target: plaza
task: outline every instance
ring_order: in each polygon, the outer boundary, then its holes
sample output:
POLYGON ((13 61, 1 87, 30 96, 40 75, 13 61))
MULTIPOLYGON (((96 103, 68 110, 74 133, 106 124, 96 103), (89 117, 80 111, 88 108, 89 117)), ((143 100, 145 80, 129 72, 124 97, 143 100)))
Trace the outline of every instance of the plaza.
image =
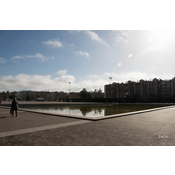
POLYGON ((174 127, 175 123, 175 106, 170 106, 165 108, 161 108, 157 110, 133 113, 129 115, 114 116, 111 118, 105 118, 102 120, 94 120, 72 117, 67 117, 55 115, 50 114, 50 115, 38 112, 36 113, 25 110, 19 109, 18 112, 18 117, 11 116, 9 113, 9 107, 5 106, 0 106, 0 145, 3 146, 175 146, 175 131, 174 127))

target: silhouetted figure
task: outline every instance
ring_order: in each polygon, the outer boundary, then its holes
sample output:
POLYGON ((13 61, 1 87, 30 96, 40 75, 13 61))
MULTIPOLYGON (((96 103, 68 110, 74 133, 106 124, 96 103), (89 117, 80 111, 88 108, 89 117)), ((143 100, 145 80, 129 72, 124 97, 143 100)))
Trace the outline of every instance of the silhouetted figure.
POLYGON ((16 117, 17 117, 18 103, 17 99, 15 98, 17 97, 15 97, 12 102, 11 106, 12 112, 12 117, 14 113, 14 109, 16 113, 16 117))

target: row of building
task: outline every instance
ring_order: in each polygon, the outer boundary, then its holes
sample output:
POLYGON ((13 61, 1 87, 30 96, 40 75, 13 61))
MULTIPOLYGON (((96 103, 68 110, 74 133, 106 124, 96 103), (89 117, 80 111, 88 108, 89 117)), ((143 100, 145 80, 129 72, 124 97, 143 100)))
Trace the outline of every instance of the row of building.
MULTIPOLYGON (((14 94, 19 100, 30 101, 46 101, 44 100, 49 101, 63 101, 69 97, 69 94, 65 92, 60 92, 56 91, 52 92, 46 91, 36 91, 27 90, 23 91, 19 91, 14 93, 14 94)), ((77 94, 77 93, 71 93, 73 97, 78 95, 77 94)))
MULTIPOLYGON (((80 92, 72 92, 68 93, 61 91, 62 92, 54 91, 56 92, 43 91, 39 91, 23 90, 24 91, 12 92, 8 92, 10 91, 0 93, 0 99, 3 100, 10 100, 14 98, 16 96, 18 100, 23 101, 61 101, 72 100, 74 101, 79 100, 81 99, 80 92)), ((93 94, 93 98, 104 98, 104 93, 102 93, 102 91, 95 90, 94 92, 90 92, 93 94)))
MULTIPOLYGON (((155 79, 149 81, 141 79, 141 80, 136 82, 132 81, 129 81, 125 83, 119 83, 113 82, 112 84, 108 84, 104 86, 104 92, 103 94, 101 90, 92 92, 94 98, 96 98, 105 99, 129 98, 138 98, 136 97, 149 98, 155 97, 162 98, 169 98, 174 97, 175 99, 175 78, 173 78, 169 80, 165 80, 154 78, 155 79)), ((80 92, 73 92, 69 93, 61 92, 37 91, 33 91, 27 90, 25 91, 14 92, 8 93, 0 93, 0 98, 3 100, 8 99, 10 95, 16 96, 19 100, 28 100, 26 101, 36 100, 39 98, 50 101, 63 101, 67 99, 74 99, 76 100, 81 99, 80 94, 80 92)))
POLYGON ((104 97, 107 98, 121 98, 132 97, 130 98, 137 97, 149 98, 152 97, 159 97, 164 98, 175 97, 175 78, 173 78, 169 80, 165 80, 154 78, 154 79, 149 81, 145 80, 141 80, 137 82, 131 81, 129 81, 125 83, 119 83, 113 82, 115 83, 105 85, 104 90, 104 97))
POLYGON ((62 92, 57 92, 41 91, 34 91, 28 90, 24 90, 22 91, 18 91, 8 92, 10 91, 0 93, 0 98, 3 100, 10 100, 14 98, 15 97, 19 98, 18 99, 18 100, 27 101, 34 101, 38 99, 38 98, 46 100, 50 101, 49 100, 55 101, 59 99, 59 95, 60 97, 65 96, 66 96, 66 93, 62 92))

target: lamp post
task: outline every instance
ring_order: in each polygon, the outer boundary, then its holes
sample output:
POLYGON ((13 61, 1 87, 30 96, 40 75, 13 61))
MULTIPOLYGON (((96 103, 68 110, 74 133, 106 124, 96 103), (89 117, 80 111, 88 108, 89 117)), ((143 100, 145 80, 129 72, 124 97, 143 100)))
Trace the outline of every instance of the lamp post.
POLYGON ((109 77, 110 81, 110 88, 109 95, 109 99, 111 96, 111 81, 112 77, 109 77))
POLYGON ((112 77, 109 77, 110 81, 110 85, 111 83, 111 81, 112 77))
POLYGON ((71 82, 69 82, 69 95, 70 93, 70 86, 71 82))
POLYGON ((25 89, 25 102, 26 100, 26 87, 25 89))

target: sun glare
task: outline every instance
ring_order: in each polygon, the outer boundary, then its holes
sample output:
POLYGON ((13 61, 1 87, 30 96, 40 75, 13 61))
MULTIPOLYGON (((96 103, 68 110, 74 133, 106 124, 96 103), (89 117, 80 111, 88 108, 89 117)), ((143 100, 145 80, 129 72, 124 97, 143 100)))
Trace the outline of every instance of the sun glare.
POLYGON ((155 31, 151 31, 150 35, 151 39, 155 40, 156 41, 162 41, 166 42, 169 41, 174 40, 175 36, 175 31, 173 30, 153 30, 155 31))
POLYGON ((148 41, 154 48, 159 49, 165 48, 170 45, 175 41, 175 31, 173 30, 154 30, 149 32, 149 36, 148 41))

